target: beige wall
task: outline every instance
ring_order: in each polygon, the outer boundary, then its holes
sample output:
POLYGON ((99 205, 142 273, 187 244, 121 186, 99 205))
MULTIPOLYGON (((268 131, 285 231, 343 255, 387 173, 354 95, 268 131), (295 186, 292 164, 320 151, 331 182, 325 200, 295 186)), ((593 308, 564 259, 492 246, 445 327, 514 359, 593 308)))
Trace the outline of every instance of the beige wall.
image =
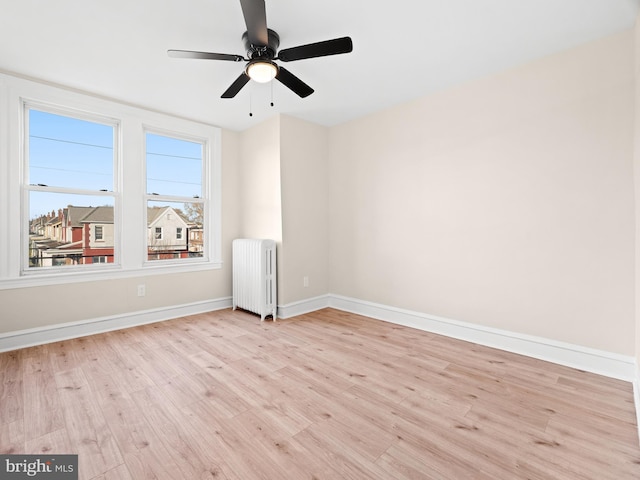
POLYGON ((279 299, 282 274, 282 228, 280 182, 280 143, 279 139, 280 125, 280 120, 277 116, 240 133, 240 155, 238 165, 239 181, 238 185, 239 203, 240 209, 238 217, 240 225, 237 238, 258 238, 275 240, 277 245, 276 268, 279 299))
POLYGON ((282 271, 278 305, 285 305, 293 302, 328 294, 329 223, 328 212, 329 207, 328 190, 328 164, 327 160, 328 128, 283 115, 280 119, 282 206, 283 247, 282 252, 282 271), (308 287, 304 286, 303 277, 308 277, 308 287))
POLYGON ((328 201, 327 128, 286 116, 280 115, 254 126, 241 134, 241 155, 239 180, 241 236, 249 238, 268 238, 276 240, 278 245, 278 304, 283 305, 328 293, 328 201), (303 276, 309 277, 309 287, 303 287, 303 276))
POLYGON ((224 270, 202 272, 160 275, 130 278, 119 280, 100 281, 42 287, 24 288, 0 291, 0 303, 3 307, 0 333, 77 321, 89 320, 112 316, 221 298, 230 295, 224 270), (142 283, 146 285, 146 297, 137 297, 137 285, 142 283))
POLYGON ((231 240, 237 237, 239 225, 237 213, 237 190, 229 188, 238 184, 237 169, 239 154, 239 134, 223 131, 222 140, 222 174, 223 178, 222 205, 222 251, 223 269, 189 273, 154 275, 116 280, 99 281, 40 287, 0 290, 0 333, 47 326, 69 322, 88 320, 166 307, 231 297, 231 240), (140 282, 146 284, 146 297, 137 297, 137 286, 140 282))
POLYGON ((240 237, 245 238, 260 238, 273 239, 280 245, 282 241, 282 234, 280 180, 280 117, 274 117, 269 120, 259 124, 241 133, 239 172, 240 226, 240 237))
POLYGON ((634 292, 633 103, 633 32, 627 32, 330 129, 330 289, 333 293, 445 317, 629 355, 634 355, 634 292))

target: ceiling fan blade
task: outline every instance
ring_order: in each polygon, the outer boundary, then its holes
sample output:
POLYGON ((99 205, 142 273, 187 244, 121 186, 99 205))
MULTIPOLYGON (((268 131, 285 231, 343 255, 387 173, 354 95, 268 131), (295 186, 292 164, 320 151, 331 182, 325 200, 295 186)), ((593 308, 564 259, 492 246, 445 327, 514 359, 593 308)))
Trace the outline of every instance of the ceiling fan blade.
POLYGON ((239 91, 243 88, 250 79, 250 77, 243 72, 232 84, 222 95, 221 98, 232 98, 236 96, 239 91))
POLYGON ((208 52, 203 52, 184 50, 168 50, 167 52, 169 57, 176 58, 200 59, 215 60, 233 61, 237 62, 245 60, 242 56, 229 54, 224 54, 208 52))
POLYGON ((312 94, 314 90, 296 76, 284 68, 279 66, 279 70, 276 79, 280 81, 280 82, 302 98, 304 98, 312 94))
POLYGON ((251 43, 256 46, 268 46, 268 35, 266 17, 266 9, 264 0, 240 0, 241 5, 247 29, 248 38, 251 43))
POLYGON ((339 54, 348 53, 353 50, 353 44, 350 37, 343 37, 330 40, 290 48, 281 50, 278 54, 278 59, 284 62, 339 54))

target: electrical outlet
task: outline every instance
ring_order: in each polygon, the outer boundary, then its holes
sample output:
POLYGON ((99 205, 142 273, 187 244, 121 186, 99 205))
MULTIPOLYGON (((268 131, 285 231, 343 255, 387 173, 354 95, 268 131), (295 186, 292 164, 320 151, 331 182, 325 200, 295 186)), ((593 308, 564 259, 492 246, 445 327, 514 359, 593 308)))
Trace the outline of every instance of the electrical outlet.
POLYGON ((303 286, 305 287, 309 287, 309 278, 308 276, 304 276, 303 279, 303 286))
POLYGON ((144 297, 146 294, 146 288, 145 284, 139 284, 137 287, 137 293, 138 297, 144 297))

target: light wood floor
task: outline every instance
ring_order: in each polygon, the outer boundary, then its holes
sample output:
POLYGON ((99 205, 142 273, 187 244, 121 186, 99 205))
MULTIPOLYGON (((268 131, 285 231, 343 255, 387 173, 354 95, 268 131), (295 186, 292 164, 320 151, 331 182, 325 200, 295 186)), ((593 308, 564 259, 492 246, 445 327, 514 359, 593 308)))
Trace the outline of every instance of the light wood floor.
POLYGON ((80 479, 189 479, 297 479, 570 479, 619 480, 640 478, 640 455, 631 384, 511 354, 329 309, 289 320, 260 322, 255 315, 227 310, 0 354, 0 453, 79 453, 80 479))

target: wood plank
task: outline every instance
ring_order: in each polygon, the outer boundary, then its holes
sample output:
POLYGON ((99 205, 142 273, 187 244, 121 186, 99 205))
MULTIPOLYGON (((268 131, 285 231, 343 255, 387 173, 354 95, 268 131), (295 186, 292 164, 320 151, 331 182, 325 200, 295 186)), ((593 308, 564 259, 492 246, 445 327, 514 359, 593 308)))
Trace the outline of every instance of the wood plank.
POLYGON ((82 364, 81 351, 77 348, 79 344, 76 340, 68 340, 49 344, 49 348, 51 352, 50 359, 52 365, 56 372, 61 372, 79 367, 82 364))
POLYGON ((91 480, 134 480, 125 464, 123 464, 108 471, 103 475, 96 477, 91 480))
MULTIPOLYGON (((403 441, 392 445, 375 463, 388 473, 389 478, 410 480, 417 479, 448 480, 453 478, 460 479, 469 477, 469 465, 462 462, 453 453, 434 444, 429 445, 426 449, 422 444, 420 449, 408 442, 403 441)), ((474 480, 496 480, 492 477, 478 470, 473 475, 474 480)))
POLYGON ((32 439, 26 442, 25 446, 24 453, 29 454, 66 454, 74 452, 74 447, 66 429, 66 427, 43 435, 37 438, 32 439))
POLYGON ((24 425, 24 421, 21 419, 13 422, 0 425, 0 454, 15 454, 24 453, 25 447, 24 425))
POLYGON ((29 415, 25 415, 25 438, 27 441, 60 429, 64 427, 64 419, 62 407, 56 384, 55 377, 51 371, 38 371, 31 373, 25 373, 23 385, 24 391, 29 393, 24 396, 24 407, 26 411, 31 412, 29 415))
MULTIPOLYGON (((121 389, 120 384, 111 376, 105 376, 91 382, 104 417, 119 449, 123 456, 125 469, 133 479, 144 478, 152 478, 163 479, 180 478, 180 470, 176 464, 170 460, 170 453, 144 416, 142 411, 131 397, 128 391, 121 389)), ((109 471, 105 472, 105 480, 110 471, 119 471, 122 464, 109 471)))
POLYGON ((91 390, 80 368, 68 368, 65 364, 65 369, 55 375, 61 402, 65 406, 64 413, 66 429, 74 451, 65 453, 78 453, 79 471, 87 478, 91 478, 115 467, 123 462, 119 449, 107 425, 97 399, 91 390))
POLYGON ((24 365, 23 351, 17 351, 13 352, 8 352, 0 355, 0 425, 9 424, 23 419, 24 413, 24 408, 23 387, 22 389, 24 365))
POLYGON ((219 478, 223 475, 219 466, 208 457, 203 457, 199 454, 199 450, 195 447, 197 439, 190 428, 185 414, 176 406, 166 399, 160 387, 151 387, 143 391, 135 392, 132 396, 146 419, 169 452, 169 457, 181 473, 181 478, 195 478, 200 479, 219 478))

